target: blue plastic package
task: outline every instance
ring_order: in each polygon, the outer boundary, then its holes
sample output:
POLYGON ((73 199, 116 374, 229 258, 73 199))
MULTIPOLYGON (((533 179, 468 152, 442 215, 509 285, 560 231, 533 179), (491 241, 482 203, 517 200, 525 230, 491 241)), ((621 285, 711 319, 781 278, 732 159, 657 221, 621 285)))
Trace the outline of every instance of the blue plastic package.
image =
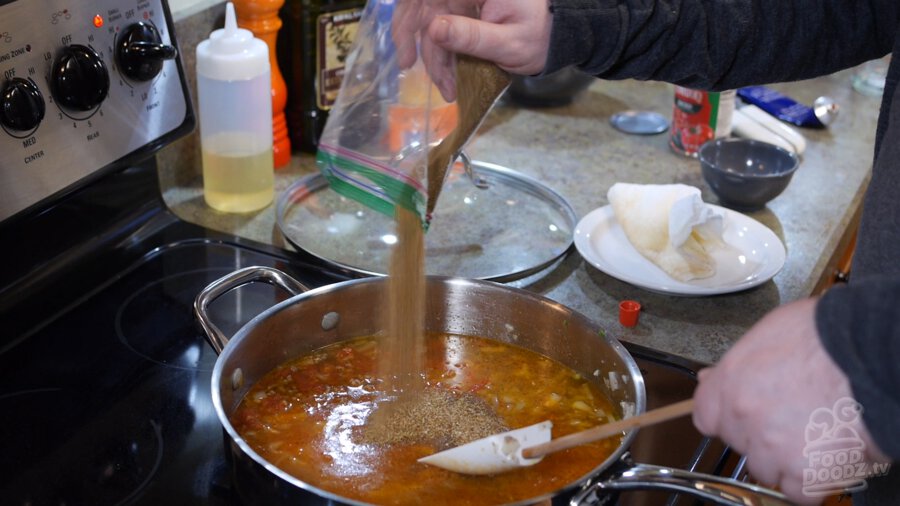
POLYGON ((736 90, 741 99, 762 109, 768 113, 784 121, 801 127, 820 128, 825 128, 826 126, 817 115, 815 109, 800 103, 781 93, 765 86, 751 86, 736 90))

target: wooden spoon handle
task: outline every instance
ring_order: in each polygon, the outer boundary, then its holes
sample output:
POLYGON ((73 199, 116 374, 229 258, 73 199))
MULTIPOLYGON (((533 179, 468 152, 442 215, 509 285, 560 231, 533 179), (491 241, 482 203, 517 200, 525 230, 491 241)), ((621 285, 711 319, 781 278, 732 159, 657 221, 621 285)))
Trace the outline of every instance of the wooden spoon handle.
POLYGON ((526 458, 537 458, 545 455, 602 439, 619 434, 626 430, 638 427, 644 427, 686 415, 692 412, 694 407, 694 399, 688 399, 643 413, 639 415, 619 420, 582 431, 574 433, 537 445, 523 449, 522 456, 526 458))

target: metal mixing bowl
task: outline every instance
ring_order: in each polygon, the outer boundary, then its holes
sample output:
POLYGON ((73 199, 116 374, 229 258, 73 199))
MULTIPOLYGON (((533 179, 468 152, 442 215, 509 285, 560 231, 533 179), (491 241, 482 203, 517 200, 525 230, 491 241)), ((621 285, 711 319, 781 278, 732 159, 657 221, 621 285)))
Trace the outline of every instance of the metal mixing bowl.
POLYGON ((578 94, 586 89, 597 79, 592 76, 584 73, 573 67, 566 67, 554 73, 542 76, 513 76, 510 86, 507 92, 509 98, 520 104, 533 107, 546 107, 566 105, 572 101, 578 94))

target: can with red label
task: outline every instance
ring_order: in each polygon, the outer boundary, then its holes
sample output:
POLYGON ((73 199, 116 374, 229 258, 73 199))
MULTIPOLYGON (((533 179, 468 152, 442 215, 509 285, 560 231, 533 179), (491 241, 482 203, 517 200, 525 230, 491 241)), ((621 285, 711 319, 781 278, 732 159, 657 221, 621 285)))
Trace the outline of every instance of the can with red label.
POLYGON ((732 119, 735 103, 735 91, 709 92, 676 86, 669 144, 673 151, 686 156, 696 157, 699 149, 704 143, 714 138, 727 137, 731 132, 732 119))

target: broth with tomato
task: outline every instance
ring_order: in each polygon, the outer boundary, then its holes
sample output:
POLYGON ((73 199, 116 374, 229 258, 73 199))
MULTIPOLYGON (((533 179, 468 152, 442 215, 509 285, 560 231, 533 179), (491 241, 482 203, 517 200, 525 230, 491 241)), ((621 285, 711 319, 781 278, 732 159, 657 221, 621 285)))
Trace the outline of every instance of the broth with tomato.
MULTIPOLYGON (((533 466, 494 476, 468 476, 419 463, 417 459, 461 442, 437 439, 385 444, 372 443, 366 432, 372 414, 389 395, 382 391, 383 382, 377 379, 378 342, 371 336, 333 344, 277 367, 253 386, 230 419, 236 430, 264 459, 306 483, 348 498, 375 504, 504 504, 551 493, 585 476, 619 447, 620 436, 549 455, 533 466)), ((479 337, 430 333, 426 335, 426 390, 464 396, 477 396, 508 427, 517 428, 548 420, 552 420, 554 438, 611 421, 617 412, 599 386, 559 362, 521 347, 479 337)))

